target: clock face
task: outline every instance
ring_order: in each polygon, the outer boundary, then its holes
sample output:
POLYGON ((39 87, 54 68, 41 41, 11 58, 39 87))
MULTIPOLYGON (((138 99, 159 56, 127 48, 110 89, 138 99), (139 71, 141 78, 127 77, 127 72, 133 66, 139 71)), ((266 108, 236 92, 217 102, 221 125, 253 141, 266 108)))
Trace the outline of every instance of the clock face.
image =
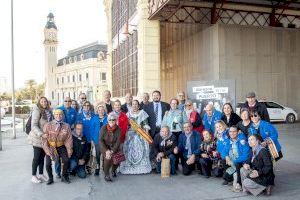
POLYGON ((51 32, 48 34, 49 39, 51 40, 55 40, 56 36, 55 33, 51 32))

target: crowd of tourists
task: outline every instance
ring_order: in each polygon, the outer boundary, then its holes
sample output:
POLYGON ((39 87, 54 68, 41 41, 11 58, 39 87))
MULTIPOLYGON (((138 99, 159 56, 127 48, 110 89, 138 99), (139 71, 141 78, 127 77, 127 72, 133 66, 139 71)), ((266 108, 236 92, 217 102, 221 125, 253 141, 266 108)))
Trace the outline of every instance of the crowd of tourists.
POLYGON ((215 109, 213 104, 208 103, 200 114, 194 107, 192 101, 187 99, 184 92, 178 92, 177 97, 171 99, 168 103, 161 101, 161 93, 157 90, 152 92, 150 102, 150 94, 144 93, 142 102, 132 98, 132 94, 126 93, 124 105, 118 100, 112 101, 110 90, 103 93, 103 102, 93 104, 87 100, 86 94, 81 93, 77 101, 66 96, 63 104, 52 109, 46 97, 41 97, 33 108, 30 119, 31 127, 28 138, 33 147, 32 176, 31 182, 36 183, 46 182, 48 186, 54 183, 54 176, 65 183, 70 183, 70 177, 77 176, 83 179, 92 174, 99 177, 103 169, 104 180, 111 183, 121 174, 134 174, 163 173, 167 169, 171 177, 181 173, 186 176, 193 174, 198 174, 204 178, 219 177, 223 185, 232 185, 233 192, 241 192, 250 193, 256 196, 262 193, 269 195, 274 184, 275 175, 273 170, 275 162, 282 158, 281 146, 278 140, 278 133, 276 129, 270 122, 268 112, 265 106, 257 101, 255 93, 251 92, 246 95, 246 101, 242 107, 239 115, 234 112, 233 106, 229 103, 224 104, 221 112, 215 109), (169 168, 163 168, 165 159, 169 159, 169 168), (44 164, 48 176, 43 175, 44 164))

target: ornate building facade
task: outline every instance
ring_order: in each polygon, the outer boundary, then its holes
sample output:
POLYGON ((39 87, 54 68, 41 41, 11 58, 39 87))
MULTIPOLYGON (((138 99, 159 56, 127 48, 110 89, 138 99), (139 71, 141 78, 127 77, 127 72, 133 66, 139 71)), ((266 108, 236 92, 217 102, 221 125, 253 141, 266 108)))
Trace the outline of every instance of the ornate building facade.
POLYGON ((58 43, 57 36, 58 31, 54 21, 54 17, 52 13, 49 13, 46 26, 44 30, 45 42, 44 40, 45 52, 45 73, 46 77, 45 92, 45 96, 51 100, 53 105, 62 104, 64 97, 70 97, 73 99, 77 99, 80 93, 86 93, 89 101, 96 101, 102 99, 102 92, 108 88, 107 63, 107 45, 94 42, 69 51, 67 56, 57 61, 57 47, 58 43))

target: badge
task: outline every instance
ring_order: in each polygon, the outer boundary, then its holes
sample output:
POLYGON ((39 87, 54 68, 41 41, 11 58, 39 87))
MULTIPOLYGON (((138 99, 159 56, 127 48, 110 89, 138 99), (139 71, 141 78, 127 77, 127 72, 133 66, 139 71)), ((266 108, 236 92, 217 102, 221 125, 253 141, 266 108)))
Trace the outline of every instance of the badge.
POLYGON ((246 142, 245 140, 241 140, 240 142, 243 146, 244 144, 245 146, 246 142))

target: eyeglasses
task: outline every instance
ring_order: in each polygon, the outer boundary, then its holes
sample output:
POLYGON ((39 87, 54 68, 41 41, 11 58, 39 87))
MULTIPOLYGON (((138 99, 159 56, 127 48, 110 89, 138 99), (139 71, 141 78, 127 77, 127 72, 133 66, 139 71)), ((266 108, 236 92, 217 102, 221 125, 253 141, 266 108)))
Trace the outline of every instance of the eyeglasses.
POLYGON ((82 100, 87 98, 81 98, 82 100))
POLYGON ((64 102, 73 102, 71 101, 65 100, 64 102))
POLYGON ((116 121, 116 119, 110 119, 107 121, 116 121))

